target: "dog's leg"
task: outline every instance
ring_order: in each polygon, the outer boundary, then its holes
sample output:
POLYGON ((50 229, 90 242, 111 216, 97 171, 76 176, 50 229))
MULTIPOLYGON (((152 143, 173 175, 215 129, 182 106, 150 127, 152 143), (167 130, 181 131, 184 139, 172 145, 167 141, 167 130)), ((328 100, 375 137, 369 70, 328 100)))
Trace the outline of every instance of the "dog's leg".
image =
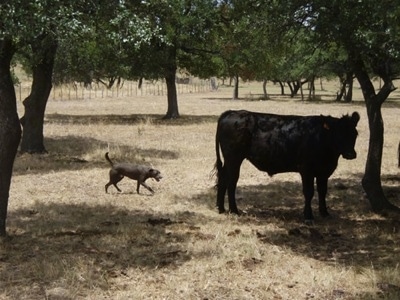
POLYGON ((138 181, 137 184, 137 191, 139 194, 139 188, 141 184, 143 186, 153 194, 155 193, 154 190, 143 181, 143 182, 138 181))
POLYGON ((121 191, 117 185, 117 183, 121 181, 124 177, 123 175, 117 174, 114 179, 113 182, 114 187, 119 191, 117 192, 121 192, 121 191))
MULTIPOLYGON (((114 187, 119 191, 117 192, 121 192, 121 191, 115 182, 110 182, 112 181, 108 182, 105 186, 105 192, 108 193, 108 188, 109 186, 114 185, 114 187)), ((123 178, 122 176, 121 180, 123 178)))
POLYGON ((109 182, 105 185, 105 193, 108 193, 108 187, 113 183, 109 182))
POLYGON ((124 176, 120 174, 113 169, 111 169, 109 173, 110 179, 108 183, 107 183, 105 187, 106 193, 107 193, 108 188, 111 184, 112 185, 119 191, 117 192, 121 192, 121 191, 117 185, 117 183, 121 181, 124 177, 124 176))
POLYGON ((118 191, 118 192, 122 192, 121 189, 120 190, 116 183, 113 184, 114 186, 118 191))

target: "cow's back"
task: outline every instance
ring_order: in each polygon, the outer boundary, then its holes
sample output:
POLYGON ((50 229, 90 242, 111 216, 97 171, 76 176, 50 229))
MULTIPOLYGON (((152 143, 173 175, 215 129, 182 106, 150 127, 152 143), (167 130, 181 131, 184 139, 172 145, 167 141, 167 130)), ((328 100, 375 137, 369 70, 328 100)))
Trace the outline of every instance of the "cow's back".
POLYGON ((305 165, 309 165, 314 159, 318 159, 321 151, 321 139, 322 117, 316 116, 303 117, 301 116, 264 114, 256 113, 257 124, 256 129, 253 133, 250 151, 247 158, 259 169, 267 172, 271 175, 284 172, 298 172, 305 165))
POLYGON ((314 165, 323 164, 323 156, 328 154, 329 148, 324 142, 323 131, 324 116, 308 116, 280 115, 242 111, 228 111, 222 114, 218 123, 217 138, 223 154, 225 158, 242 160, 246 158, 261 171, 264 171, 271 175, 286 172, 298 172, 305 168, 309 168, 314 165))

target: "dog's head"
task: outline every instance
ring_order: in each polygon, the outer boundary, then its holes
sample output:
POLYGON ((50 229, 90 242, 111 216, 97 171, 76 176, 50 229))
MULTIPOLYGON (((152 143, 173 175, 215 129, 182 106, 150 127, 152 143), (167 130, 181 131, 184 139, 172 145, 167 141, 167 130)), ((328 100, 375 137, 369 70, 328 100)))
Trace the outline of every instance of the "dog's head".
POLYGON ((152 168, 152 169, 149 170, 149 177, 154 178, 157 182, 159 181, 163 178, 160 172, 160 171, 157 170, 152 168))

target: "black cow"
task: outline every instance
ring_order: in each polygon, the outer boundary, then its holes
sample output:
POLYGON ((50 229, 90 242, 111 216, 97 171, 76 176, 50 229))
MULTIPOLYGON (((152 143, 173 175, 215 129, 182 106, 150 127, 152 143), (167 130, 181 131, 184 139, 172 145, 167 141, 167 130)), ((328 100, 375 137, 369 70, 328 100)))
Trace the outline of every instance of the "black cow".
POLYGON ((327 181, 336 168, 340 154, 346 159, 356 159, 356 153, 354 149, 357 133, 356 126, 360 118, 359 114, 355 112, 350 116, 346 115, 339 119, 328 116, 305 116, 279 115, 242 111, 226 111, 219 117, 216 135, 216 153, 217 159, 215 165, 217 177, 217 206, 220 213, 225 212, 224 201, 226 190, 228 190, 229 212, 239 214, 236 204, 235 192, 242 162, 247 159, 260 170, 266 172, 271 176, 278 173, 291 172, 298 172, 301 176, 305 200, 304 215, 306 221, 313 221, 311 203, 314 193, 314 178, 316 178, 317 187, 319 198, 319 211, 322 216, 329 216, 326 206, 327 181), (220 150, 223 154, 224 164, 221 159, 220 150))

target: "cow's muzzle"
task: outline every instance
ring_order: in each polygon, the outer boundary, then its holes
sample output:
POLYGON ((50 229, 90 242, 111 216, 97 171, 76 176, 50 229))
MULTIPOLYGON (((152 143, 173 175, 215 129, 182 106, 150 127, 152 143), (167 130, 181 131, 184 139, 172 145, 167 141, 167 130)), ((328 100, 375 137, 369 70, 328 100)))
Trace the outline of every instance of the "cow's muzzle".
POLYGON ((355 159, 357 157, 357 153, 354 151, 350 152, 347 152, 342 154, 343 158, 350 160, 355 159))

